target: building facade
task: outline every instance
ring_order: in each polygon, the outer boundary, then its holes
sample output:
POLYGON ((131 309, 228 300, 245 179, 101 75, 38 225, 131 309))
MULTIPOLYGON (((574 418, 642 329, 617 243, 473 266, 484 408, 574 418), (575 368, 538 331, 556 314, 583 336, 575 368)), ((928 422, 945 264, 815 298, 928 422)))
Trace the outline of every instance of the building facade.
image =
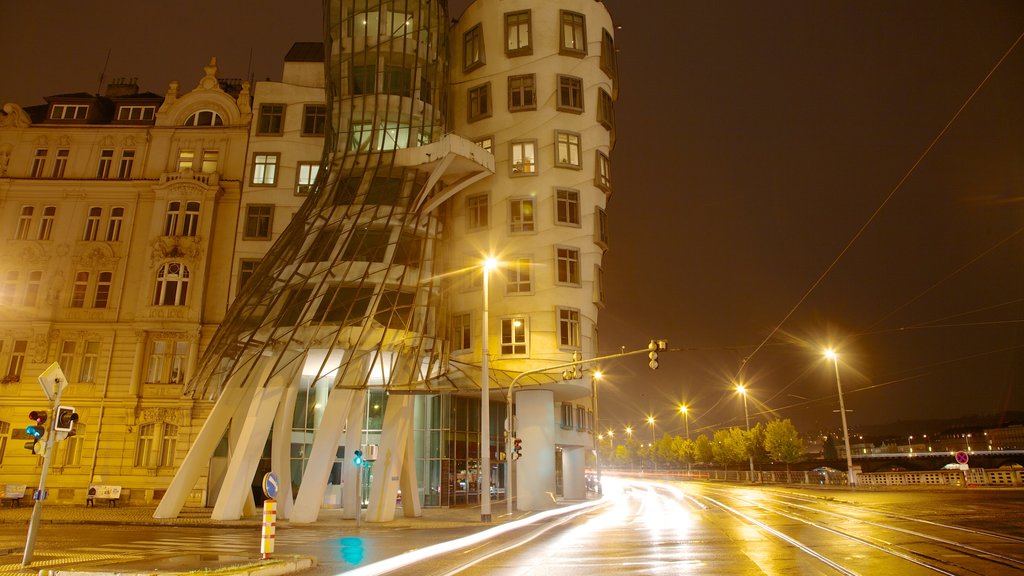
MULTIPOLYGON (((124 249, 125 265, 134 264, 130 292, 149 315, 92 312, 92 330, 110 332, 110 355, 82 335, 82 352, 124 367, 103 373, 104 391, 68 388, 85 425, 73 441, 95 452, 89 473, 59 477, 73 491, 104 481, 129 487, 134 502, 159 502, 157 516, 174 516, 186 505, 214 505, 214 517, 234 518, 252 509, 251 485, 270 469, 282 477, 281 513, 295 521, 314 521, 321 506, 343 506, 350 517, 365 504, 370 521, 393 518, 399 488, 405 513, 418 515, 418 507, 478 503, 481 492, 480 410, 483 256, 496 256, 502 265, 490 274, 490 494, 497 499, 514 492, 521 509, 545 509, 556 491, 568 498, 585 498, 585 454, 594 447, 590 372, 563 382, 560 369, 529 379, 515 394, 513 426, 524 447, 511 486, 505 480, 506 393, 516 375, 597 354, 597 313, 603 303, 600 258, 608 245, 606 204, 611 191, 610 153, 614 142, 615 57, 610 16, 600 2, 580 0, 559 3, 476 1, 451 29, 444 3, 412 0, 398 4, 348 0, 331 3, 325 44, 296 44, 286 58, 282 81, 238 87, 233 116, 221 97, 197 107, 202 97, 213 99, 221 83, 210 68, 197 89, 180 97, 174 84, 164 98, 149 94, 158 109, 136 137, 149 145, 138 155, 164 167, 133 183, 134 194, 153 198, 146 217, 151 225, 124 249), (140 451, 145 438, 161 464, 154 473, 125 468, 125 445, 140 451), (368 470, 350 465, 355 448, 374 458, 368 470), (190 126, 189 117, 212 112, 208 125, 190 126), (162 121, 168 128, 168 143, 157 146, 162 121), (217 186, 200 198, 196 182, 217 186), (90 442, 90 425, 107 427, 90 442)), ((0 177, 5 222, 19 222, 26 203, 8 191, 42 184, 29 162, 44 122, 22 122, 14 114, 0 130, 0 147, 18 176, 0 177)), ((40 408, 33 376, 60 356, 52 343, 16 379, 26 405, 3 414, 15 431, 20 413, 40 408)), ((5 338, 0 362, 14 363, 38 323, 35 319, 5 338)), ((94 192, 63 210, 83 219, 80 235, 88 237, 94 192)), ((76 302, 105 291, 56 279, 76 302)), ((119 128, 85 120, 79 131, 92 135, 119 128)), ((27 279, 15 278, 15 301, 30 291, 27 279)), ((3 256, 20 275, 29 268, 13 254, 3 256)), ((49 182, 53 198, 66 198, 64 182, 49 182)), ((105 190, 130 186, 87 176, 105 190)), ((137 222, 138 203, 122 202, 137 222)), ((28 222, 29 234, 39 234, 39 222, 28 222)), ((105 151, 94 160, 99 175, 105 151)))

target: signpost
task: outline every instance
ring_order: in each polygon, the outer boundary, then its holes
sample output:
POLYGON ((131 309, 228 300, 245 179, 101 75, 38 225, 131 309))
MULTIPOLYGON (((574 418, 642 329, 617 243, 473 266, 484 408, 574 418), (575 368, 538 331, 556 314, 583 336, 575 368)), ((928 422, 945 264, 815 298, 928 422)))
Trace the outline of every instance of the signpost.
POLYGON ((965 471, 969 469, 968 463, 969 457, 968 453, 964 451, 958 451, 955 455, 956 462, 958 463, 961 470, 965 471))
POLYGON ((270 559, 273 552, 276 534, 276 499, 280 483, 278 476, 273 472, 269 472, 263 477, 262 487, 266 499, 264 503, 263 522, 261 534, 261 558, 265 560, 270 559))
MULTIPOLYGON (((50 433, 46 435, 43 451, 43 463, 38 488, 34 495, 35 500, 31 517, 23 557, 22 566, 26 567, 32 563, 34 546, 39 526, 42 508, 46 495, 46 484, 52 451, 57 433, 56 428, 58 419, 54 416, 49 425, 50 433)), ((56 417, 57 410, 60 405, 61 394, 67 385, 67 381, 58 363, 54 361, 43 373, 39 375, 38 380, 48 400, 53 401, 52 412, 56 417)))

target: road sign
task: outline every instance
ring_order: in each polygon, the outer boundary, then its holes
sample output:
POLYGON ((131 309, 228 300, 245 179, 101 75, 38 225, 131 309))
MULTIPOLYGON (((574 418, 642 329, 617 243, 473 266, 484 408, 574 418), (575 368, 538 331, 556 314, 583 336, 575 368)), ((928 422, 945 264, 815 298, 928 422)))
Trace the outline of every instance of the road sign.
POLYGON ((963 451, 958 451, 955 455, 956 462, 962 465, 966 465, 969 460, 969 456, 967 452, 963 451))
POLYGON ((263 491, 266 498, 273 499, 277 497, 279 485, 279 477, 273 472, 268 472, 263 479, 263 491))
POLYGON ((38 380, 48 400, 53 401, 55 395, 62 391, 68 385, 67 380, 61 368, 57 362, 54 362, 42 373, 38 376, 38 380))

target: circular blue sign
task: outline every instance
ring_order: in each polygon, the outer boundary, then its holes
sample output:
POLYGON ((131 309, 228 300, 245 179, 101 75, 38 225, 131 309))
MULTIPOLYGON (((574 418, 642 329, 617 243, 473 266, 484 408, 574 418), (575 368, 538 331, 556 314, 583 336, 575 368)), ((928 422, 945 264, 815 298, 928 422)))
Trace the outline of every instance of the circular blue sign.
POLYGON ((277 497, 279 485, 280 484, 278 476, 273 472, 268 472, 263 479, 263 491, 266 498, 273 499, 277 497))

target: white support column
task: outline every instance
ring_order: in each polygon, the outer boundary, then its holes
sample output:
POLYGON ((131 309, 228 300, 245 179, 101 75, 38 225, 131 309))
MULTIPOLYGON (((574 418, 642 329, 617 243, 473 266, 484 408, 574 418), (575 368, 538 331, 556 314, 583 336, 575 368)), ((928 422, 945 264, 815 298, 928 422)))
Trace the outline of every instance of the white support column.
POLYGON ((563 497, 567 500, 586 500, 585 468, 585 455, 586 451, 583 447, 575 446, 562 446, 562 475, 563 497))
MULTIPOLYGON (((417 477, 415 446, 411 432, 406 442, 400 478, 400 488, 402 492, 402 505, 404 518, 422 517, 422 497, 419 492, 417 477)), ((410 423, 414 421, 414 415, 415 399, 409 414, 410 423)))
POLYGON ((515 396, 518 437, 522 439, 522 457, 515 463, 517 483, 516 489, 517 507, 519 511, 535 511, 551 509, 555 506, 555 471, 554 462, 555 434, 554 425, 555 421, 554 396, 550 390, 519 390, 515 396))
POLYGON ((316 521, 322 503, 332 467, 335 461, 340 438, 346 424, 346 415, 350 414, 355 391, 347 389, 334 389, 330 391, 319 427, 315 433, 313 444, 290 520, 294 523, 311 523, 316 521))
POLYGON ((363 421, 367 396, 367 391, 363 389, 355 392, 349 411, 345 436, 345 461, 342 467, 343 483, 342 495, 343 519, 355 519, 361 511, 361 502, 359 502, 358 477, 356 468, 352 462, 354 450, 361 449, 363 421))
POLYGON ((366 518, 368 522, 391 522, 395 514, 397 493, 406 451, 406 444, 409 440, 412 425, 413 409, 412 395, 392 395, 388 398, 382 425, 381 441, 378 452, 378 458, 373 467, 373 475, 366 518))
POLYGON ((271 468, 277 475, 281 483, 278 495, 276 499, 278 504, 277 512, 280 519, 289 519, 293 505, 292 482, 290 461, 291 449, 291 435, 293 424, 294 412, 299 385, 297 375, 288 383, 277 413, 272 434, 271 468))
POLYGON ((232 454, 220 495, 211 515, 211 520, 235 520, 240 518, 246 501, 252 497, 251 485, 282 397, 285 389, 285 378, 279 375, 271 378, 267 385, 257 389, 242 427, 236 451, 232 454))
POLYGON ((243 387, 233 378, 224 390, 197 436, 154 513, 153 518, 176 518, 203 470, 208 464, 216 448, 226 431, 237 404, 247 404, 254 390, 252 386, 243 387))
MULTIPOLYGON (((248 395, 248 401, 237 404, 228 429, 228 465, 240 449, 239 444, 244 423, 251 407, 256 392, 260 387, 256 382, 250 385, 253 393, 248 395)), ((256 507, 254 497, 251 490, 246 490, 242 511, 242 515, 251 515, 256 513, 256 507)), ((215 507, 226 484, 227 470, 224 470, 217 487, 217 498, 208 503, 215 507)), ((264 369, 269 370, 271 360, 268 358, 264 369)))

